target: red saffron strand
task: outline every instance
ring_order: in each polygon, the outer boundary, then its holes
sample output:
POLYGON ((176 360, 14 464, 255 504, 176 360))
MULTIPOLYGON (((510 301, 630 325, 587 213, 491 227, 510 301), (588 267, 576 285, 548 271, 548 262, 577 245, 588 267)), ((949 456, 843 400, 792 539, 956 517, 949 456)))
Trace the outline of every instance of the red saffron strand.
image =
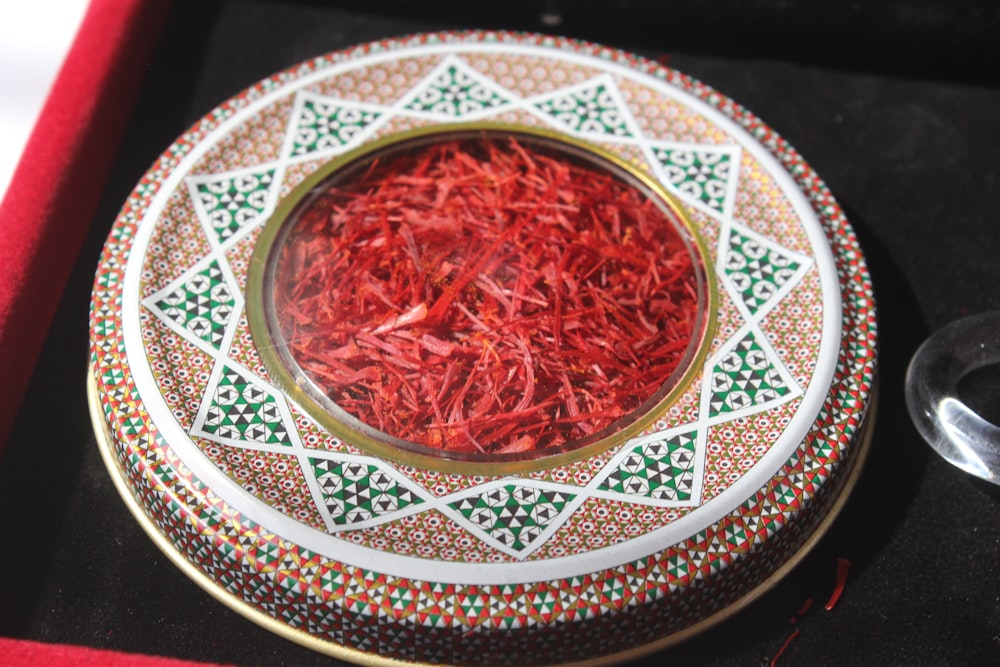
POLYGON ((837 558, 837 573, 835 586, 831 596, 823 608, 827 611, 831 611, 836 605, 844 591, 846 584, 849 569, 851 564, 849 560, 844 558, 837 558))
POLYGON ((295 220, 278 260, 273 295, 279 325, 296 362, 337 405, 365 423, 399 439, 449 451, 518 452, 562 445, 606 429, 634 412, 659 391, 683 358, 698 322, 697 277, 690 251, 670 214, 637 188, 603 169, 539 145, 483 138, 447 140, 416 150, 387 155, 358 171, 352 180, 327 186, 295 220))
MULTIPOLYGON (((802 604, 796 614, 796 617, 800 617, 804 615, 811 607, 813 603, 813 599, 811 597, 807 597, 802 604)), ((793 623, 795 620, 793 618, 793 623)))
POLYGON ((774 656, 770 663, 770 667, 775 667, 779 659, 786 651, 791 644, 793 640, 797 638, 800 634, 800 630, 796 627, 790 634, 774 656))

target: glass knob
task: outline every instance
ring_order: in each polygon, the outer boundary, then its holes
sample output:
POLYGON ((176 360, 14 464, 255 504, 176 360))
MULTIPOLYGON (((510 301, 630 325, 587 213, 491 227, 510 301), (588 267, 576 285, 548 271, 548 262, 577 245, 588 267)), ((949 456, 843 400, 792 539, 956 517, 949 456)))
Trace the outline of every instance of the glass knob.
POLYGON ((958 393, 959 380, 978 369, 1000 363, 1000 310, 964 318, 947 325, 927 339, 917 351, 910 362, 905 382, 906 403, 912 420, 923 438, 944 458, 964 471, 1000 486, 1000 428, 978 414, 961 399, 958 393))

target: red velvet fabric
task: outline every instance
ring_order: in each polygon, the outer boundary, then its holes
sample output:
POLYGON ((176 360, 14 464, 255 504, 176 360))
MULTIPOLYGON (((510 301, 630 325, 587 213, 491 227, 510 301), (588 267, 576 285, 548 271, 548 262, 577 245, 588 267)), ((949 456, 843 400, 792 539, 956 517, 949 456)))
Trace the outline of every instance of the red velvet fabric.
POLYGON ((0 208, 0 372, 5 400, 0 401, 0 454, 4 446, 56 307, 92 218, 114 158, 158 30, 170 4, 137 0, 91 0, 78 32, 40 114, 0 208))
POLYGON ((43 665, 49 667, 210 667, 211 663, 199 663, 167 658, 93 649, 78 646, 49 644, 0 638, 0 663, 7 667, 38 667, 43 665))

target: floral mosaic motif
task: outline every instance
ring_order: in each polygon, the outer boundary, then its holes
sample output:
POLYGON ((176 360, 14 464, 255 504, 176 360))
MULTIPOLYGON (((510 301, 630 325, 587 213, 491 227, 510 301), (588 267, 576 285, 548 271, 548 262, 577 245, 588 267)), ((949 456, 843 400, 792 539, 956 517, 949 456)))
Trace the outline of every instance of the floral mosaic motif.
POLYGON ((403 106, 406 110, 452 117, 458 117, 503 106, 510 101, 497 86, 457 60, 450 60, 436 75, 432 75, 423 85, 416 88, 413 95, 403 106))
POLYGON ((728 413, 747 410, 752 408, 761 409, 790 395, 796 387, 782 371, 780 362, 771 359, 757 341, 751 330, 720 358, 713 367, 711 375, 711 394, 709 402, 709 418, 728 413))
POLYGON ((227 441, 247 442, 291 446, 289 431, 283 420, 279 403, 270 388, 266 388, 246 374, 229 365, 223 365, 217 385, 207 391, 208 404, 203 421, 195 421, 195 433, 227 441))
POLYGON ((627 121, 628 113, 621 104, 612 85, 603 83, 597 83, 566 92, 562 91, 558 94, 536 102, 535 108, 554 119, 562 126, 581 133, 596 135, 609 135, 619 137, 631 137, 632 133, 629 129, 627 121))
POLYGON ((742 234, 735 229, 731 229, 729 236, 724 267, 724 274, 752 315, 755 315, 767 304, 773 300, 781 288, 794 279, 803 266, 802 262, 796 260, 791 253, 774 244, 742 234))
POLYGON ((653 146, 652 151, 660 166, 665 180, 680 195, 688 200, 702 204, 719 213, 726 213, 728 208, 727 204, 736 176, 734 165, 739 163, 734 159, 730 148, 716 149, 704 146, 653 146))
POLYGON ((198 339, 207 343, 217 350, 221 348, 226 329, 236 307, 236 300, 217 261, 213 260, 206 268, 182 279, 168 289, 168 293, 154 301, 150 307, 161 316, 198 339))
POLYGON ((316 96, 300 94, 302 102, 292 123, 291 156, 301 156, 341 148, 357 140, 382 114, 379 110, 316 96))
POLYGON ((203 222, 214 235, 216 240, 221 243, 236 235, 239 231, 260 221, 270 213, 271 203, 271 186, 274 180, 275 170, 271 168, 258 172, 244 172, 237 174, 223 174, 206 177, 193 177, 187 180, 195 201, 195 208, 203 222))
POLYGON ((691 501, 695 475, 696 430, 645 442, 633 447, 597 488, 619 493, 642 496, 658 500, 679 501, 691 501))
POLYGON ((574 495, 560 490, 541 488, 511 482, 453 501, 449 506, 504 547, 517 551, 525 550, 538 540, 549 526, 555 523, 574 495))
POLYGON ((423 502, 417 494, 380 467, 367 462, 330 460, 310 458, 310 465, 321 490, 325 506, 334 524, 339 526, 356 524, 393 513, 405 507, 423 502))

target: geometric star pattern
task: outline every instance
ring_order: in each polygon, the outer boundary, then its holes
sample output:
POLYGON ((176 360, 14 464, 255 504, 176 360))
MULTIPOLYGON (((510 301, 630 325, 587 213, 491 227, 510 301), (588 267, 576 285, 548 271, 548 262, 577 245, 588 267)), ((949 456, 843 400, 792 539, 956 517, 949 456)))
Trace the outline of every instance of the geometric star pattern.
POLYGON ((619 493, 642 496, 658 500, 681 501, 690 501, 694 482, 696 431, 674 435, 668 438, 653 440, 633 447, 630 451, 597 488, 619 493))
POLYGON ((450 61, 436 75, 432 75, 423 85, 416 88, 412 96, 404 105, 405 110, 432 114, 454 118, 503 106, 509 102, 509 98, 502 94, 500 89, 471 69, 457 61, 450 61))
POLYGON ((652 153, 660 164, 667 182, 683 197, 703 204, 720 213, 724 212, 731 182, 735 181, 736 175, 733 169, 733 161, 730 149, 720 150, 704 146, 691 146, 677 147, 655 146, 652 153))
POLYGON ((344 103, 316 96, 308 96, 304 94, 299 96, 303 102, 293 122, 291 155, 298 156, 339 148, 353 142, 360 133, 382 115, 380 111, 359 106, 348 106, 344 103))
POLYGON ((609 86, 602 82, 577 89, 567 93, 560 93, 535 102, 534 106, 540 111, 553 118, 564 127, 581 133, 599 136, 604 135, 619 137, 632 136, 626 121, 627 111, 623 110, 609 86))
POLYGON ((509 483, 452 502, 450 506, 497 541, 512 550, 520 551, 529 547, 558 516, 574 496, 560 491, 509 483))
POLYGON ((725 276, 734 287, 752 316, 773 298, 780 288, 795 276, 801 265, 775 245, 764 243, 732 229, 729 236, 724 269, 725 276))
POLYGON ((288 432, 281 415, 279 404, 275 397, 258 382, 231 366, 224 365, 217 385, 210 394, 211 398, 201 430, 207 434, 232 440, 266 444, 291 445, 288 432))
POLYGON ((267 213, 270 191, 275 172, 272 167, 256 172, 245 172, 235 175, 220 175, 212 177, 193 177, 188 180, 196 199, 196 209, 201 217, 215 233, 218 242, 222 243, 244 228, 262 219, 267 213))
MULTIPOLYGON (((328 97, 307 90, 297 92, 286 130, 286 157, 272 164, 215 175, 199 175, 186 179, 199 216, 221 243, 271 211, 270 195, 283 170, 283 160, 341 151, 364 136, 392 110, 386 107, 328 97)), ((668 503, 689 504, 695 500, 698 430, 689 430, 646 439, 615 459, 588 487, 608 493, 668 503)), ((480 495, 449 494, 439 500, 459 513, 450 515, 461 523, 464 518, 511 554, 534 548, 573 495, 554 488, 496 486, 480 495)), ((332 525, 350 528, 389 520, 394 512, 426 501, 371 458, 364 462, 311 458, 308 473, 318 487, 332 525)), ((280 404, 267 383, 225 363, 202 422, 195 423, 207 435, 235 442, 291 444, 290 433, 295 427, 283 421, 280 404)), ((453 118, 495 112, 514 104, 516 96, 456 58, 448 57, 399 99, 395 106, 407 113, 453 118)), ((685 198, 717 212, 730 205, 737 149, 732 145, 658 143, 648 146, 664 183, 685 198)), ((601 77, 525 100, 551 124, 591 137, 632 138, 634 121, 611 77, 601 77)), ((783 378, 750 336, 716 363, 712 377, 714 392, 706 416, 714 417, 748 406, 762 405, 789 392, 783 378)), ((155 303, 166 318, 202 337, 209 321, 209 342, 219 351, 228 320, 238 304, 216 262, 155 303)), ((727 279, 753 279, 780 287, 789 278, 779 265, 784 257, 776 246, 758 257, 748 236, 732 232, 727 250, 727 279)), ((794 273, 799 264, 785 264, 794 273)), ((749 292, 763 296, 761 287, 749 292)))
POLYGON ((410 505, 421 503, 421 499, 411 490, 380 468, 369 463, 328 460, 311 458, 310 462, 321 490, 326 507, 334 523, 338 525, 351 525, 394 512, 410 505))
MULTIPOLYGON (((457 119, 470 114, 492 114, 516 104, 515 96, 459 59, 446 56, 433 71, 401 96, 394 109, 302 91, 296 93, 287 124, 284 157, 273 163, 219 174, 188 177, 187 184, 205 228, 221 242, 270 213, 272 193, 291 159, 341 152, 367 135, 392 112, 457 119)), ((347 529, 391 521, 394 513, 416 504, 452 507, 449 516, 467 527, 473 526, 509 554, 526 553, 553 534, 553 523, 573 496, 557 484, 552 487, 508 485, 470 494, 450 493, 431 503, 372 458, 360 462, 310 457, 307 472, 333 525, 347 529)), ((617 456, 586 487, 618 496, 686 506, 696 501, 698 429, 649 436, 617 456)), ((218 384, 210 388, 211 399, 195 429, 232 443, 293 444, 294 426, 283 421, 283 404, 267 382, 224 362, 218 384)), ((659 142, 648 145, 662 181, 682 197, 716 212, 731 206, 738 152, 735 146, 659 142)), ((550 124, 593 138, 632 138, 635 123, 613 79, 605 76, 523 100, 550 124)), ((713 418, 750 406, 762 406, 790 392, 782 375, 750 335, 714 365, 712 399, 704 417, 713 418)), ((163 317, 202 337, 219 352, 228 321, 240 305, 224 278, 217 259, 205 269, 155 303, 163 317)), ((755 281, 781 287, 799 267, 776 247, 755 245, 749 235, 732 232, 720 252, 726 259, 726 279, 755 281)), ((764 288, 748 288, 765 304, 764 288)))
MULTIPOLYGON (((127 435, 114 452, 144 506, 156 517, 171 544, 201 566, 229 592, 293 626, 321 633, 350 648, 365 651, 384 647, 395 657, 410 649, 417 658, 434 662, 488 661, 514 663, 494 641, 496 633, 480 631, 481 626, 523 628, 525 623, 554 624, 553 653, 578 661, 592 656, 589 643, 617 642, 621 627, 601 632, 601 610, 643 605, 652 600, 678 599, 681 604, 670 611, 688 613, 677 590, 727 564, 726 553, 749 552, 747 545, 780 532, 777 549, 793 546, 804 528, 797 527, 799 488, 807 483, 803 471, 783 469, 778 478, 724 519, 721 529, 703 531, 682 546, 666 548, 657 559, 634 561, 591 575, 561 577, 558 581, 510 585, 471 586, 429 581, 406 582, 405 578, 324 559, 263 530, 222 503, 197 508, 198 499, 183 495, 184 489, 174 485, 170 448, 160 440, 156 424, 131 403, 141 398, 127 374, 99 371, 104 414, 111 423, 114 439, 127 435), (557 633, 563 625, 594 620, 593 633, 573 636, 582 642, 568 641, 557 633), (433 635, 434 628, 456 629, 463 641, 440 642, 433 635), (399 618, 413 619, 420 627, 394 623, 399 618), (194 506, 198 511, 197 519, 184 511, 194 506), (296 602, 284 605, 293 595, 296 602), (793 530, 782 529, 788 522, 793 530)), ((527 476, 521 481, 480 489, 482 494, 448 495, 449 507, 473 523, 497 542, 528 550, 560 519, 559 508, 580 500, 572 492, 532 487, 527 476), (540 505, 550 510, 534 518, 530 509, 540 505)), ((280 413, 288 408, 267 391, 268 385, 238 368, 225 365, 218 382, 210 382, 203 399, 212 398, 199 429, 236 441, 283 440, 280 413)), ((719 386, 726 385, 746 394, 745 404, 758 407, 798 389, 776 359, 766 360, 772 349, 755 339, 761 323, 753 321, 753 329, 734 345, 728 340, 706 370, 711 381, 703 385, 707 396, 700 419, 730 414, 741 407, 720 402, 719 386)), ((697 442, 693 433, 677 435, 676 430, 641 447, 626 445, 627 455, 610 458, 613 471, 598 473, 593 486, 580 482, 581 494, 596 489, 621 495, 631 492, 675 492, 664 480, 685 474, 687 450, 697 442), (650 475, 634 474, 640 462, 661 471, 650 475)), ((742 286, 739 291, 742 312, 757 316, 779 292, 787 292, 789 275, 781 272, 781 259, 752 257, 754 248, 742 248, 752 235, 728 233, 724 226, 718 261, 722 280, 733 286, 749 276, 751 300, 742 286), (748 270, 738 264, 738 253, 747 262, 748 270), (754 289, 754 281, 768 284, 754 289)), ((311 459, 310 477, 338 476, 346 481, 330 488, 338 503, 326 505, 330 515, 343 516, 343 525, 394 507, 406 509, 407 496, 385 494, 391 473, 369 467, 317 466, 318 459, 311 459)), ((224 189, 221 177, 211 177, 218 191, 210 193, 209 179, 201 176, 188 178, 188 186, 201 197, 195 207, 208 232, 225 241, 267 210, 267 191, 260 207, 261 195, 239 190, 234 182, 224 189), (208 193, 215 197, 211 206, 206 203, 208 193)), ((216 361, 225 364, 218 337, 202 338, 202 329, 186 327, 203 309, 222 308, 228 303, 225 296, 185 311, 186 296, 173 284, 156 293, 154 314, 211 343, 216 361)), ((842 271, 845 306, 862 317, 869 315, 867 277, 850 238, 835 247, 842 271)), ((99 334, 92 355, 108 354, 107 339, 117 326, 102 309, 115 309, 113 287, 120 278, 120 269, 106 260, 98 284, 93 330, 99 334)), ((587 134, 619 138, 631 136, 641 126, 593 120, 603 116, 597 101, 573 121, 558 117, 554 105, 536 104, 534 110, 587 134)), ((856 380, 838 365, 839 399, 854 410, 870 388, 866 350, 852 348, 845 344, 845 355, 858 367, 856 380)), ((845 418, 838 405, 837 420, 824 427, 822 444, 815 446, 821 473, 835 472, 837 460, 828 461, 854 432, 853 412, 845 418)), ((826 191, 820 186, 804 189, 834 237, 845 227, 826 191)), ((151 175, 129 202, 146 201, 160 184, 163 176, 151 175)), ((750 578, 772 567, 758 548, 748 558, 750 578)), ((656 639, 678 615, 665 616, 638 630, 656 639)), ((116 243, 135 233, 130 219, 116 226, 116 243)), ((307 142, 294 144, 290 138, 286 146, 301 148, 303 155, 326 149, 307 142)), ((672 153, 664 159, 662 172, 687 158, 672 153)), ((698 197, 701 207, 716 210, 724 203, 710 196, 708 200, 698 197)), ((549 638, 544 633, 528 639, 544 649, 549 638)), ((790 172, 798 182, 813 178, 807 170, 790 172)), ((703 174, 705 192, 721 174, 703 174)), ((696 195, 668 177, 669 183, 693 200, 696 195)), ((602 84, 605 98, 620 99, 622 95, 602 84)), ((793 255, 788 265, 793 274, 804 265, 793 255)), ((864 329, 857 348, 865 348, 871 329, 864 329)), ((785 154, 794 167, 803 167, 793 152, 785 154)), ((625 646, 636 646, 644 637, 631 637, 625 646)), ((238 299, 232 291, 230 309, 238 308, 238 299)), ((719 592, 696 596, 699 604, 719 592)), ((711 105, 717 105, 707 93, 697 93, 711 105)), ((225 122, 225 115, 208 123, 208 127, 225 122)), ((110 259, 128 259, 115 249, 110 259)), ((530 98, 521 104, 533 105, 538 98, 530 98)), ((748 127, 757 137, 764 130, 748 127)), ((590 86, 599 99, 601 88, 590 86)), ((424 111, 413 107, 414 116, 424 111)))
POLYGON ((154 303, 163 316, 218 350, 236 303, 234 296, 225 279, 217 261, 212 261, 205 269, 190 276, 170 292, 154 303))
POLYGON ((717 361, 711 372, 711 395, 709 405, 709 417, 715 417, 721 414, 756 407, 761 407, 789 394, 793 390, 786 382, 776 365, 768 356, 757 342, 751 330, 717 361))

